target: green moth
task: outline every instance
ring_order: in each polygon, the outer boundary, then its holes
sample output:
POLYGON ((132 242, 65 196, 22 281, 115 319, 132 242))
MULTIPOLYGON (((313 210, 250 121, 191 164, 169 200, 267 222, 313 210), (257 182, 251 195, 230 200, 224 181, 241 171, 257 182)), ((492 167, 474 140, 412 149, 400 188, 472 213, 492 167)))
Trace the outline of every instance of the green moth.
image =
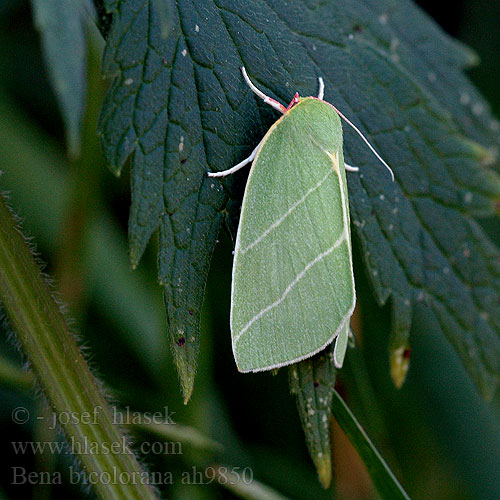
POLYGON ((318 353, 337 338, 333 353, 335 365, 341 368, 348 343, 350 317, 354 310, 356 298, 352 261, 346 170, 359 170, 344 163, 342 128, 339 115, 347 120, 337 109, 323 100, 324 81, 319 78, 320 88, 318 97, 301 98, 297 93, 287 108, 264 94, 254 86, 242 67, 244 78, 253 91, 267 103, 283 113, 282 117, 272 126, 249 157, 229 170, 207 174, 213 177, 228 175, 253 162, 244 195, 234 254, 231 300, 231 328, 233 352, 238 369, 242 372, 270 370, 297 362, 318 353))

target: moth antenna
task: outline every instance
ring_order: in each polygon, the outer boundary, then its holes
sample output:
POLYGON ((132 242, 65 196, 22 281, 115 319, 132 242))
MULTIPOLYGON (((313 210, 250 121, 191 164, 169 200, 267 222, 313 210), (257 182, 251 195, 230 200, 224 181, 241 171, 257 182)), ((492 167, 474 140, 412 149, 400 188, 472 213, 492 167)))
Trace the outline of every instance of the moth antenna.
POLYGON ((276 100, 270 97, 265 94, 254 85, 248 76, 248 75, 244 66, 242 66, 241 69, 244 78, 251 90, 267 104, 284 114, 287 110, 287 108, 276 100))
POLYGON ((318 77, 319 83, 319 87, 318 98, 319 100, 323 100, 324 96, 324 86, 325 88, 324 82, 322 77, 318 77))
POLYGON ((367 145, 372 152, 377 158, 389 171, 391 175, 393 183, 395 179, 394 174, 392 170, 388 164, 383 159, 358 128, 342 113, 334 106, 330 103, 329 103, 342 119, 352 127, 367 145))

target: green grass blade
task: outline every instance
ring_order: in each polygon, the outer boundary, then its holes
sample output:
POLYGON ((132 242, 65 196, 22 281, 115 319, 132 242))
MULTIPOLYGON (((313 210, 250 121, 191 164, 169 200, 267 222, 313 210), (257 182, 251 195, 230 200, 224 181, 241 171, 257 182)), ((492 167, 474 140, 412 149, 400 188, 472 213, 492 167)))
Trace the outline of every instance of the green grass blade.
POLYGON ((270 487, 260 482, 253 479, 253 472, 248 479, 245 475, 244 469, 252 470, 249 468, 233 467, 233 468, 220 465, 205 468, 205 476, 208 478, 214 477, 220 485, 233 493, 238 497, 247 500, 287 500, 289 499, 270 487))
POLYGON ((332 412, 337 421, 359 454, 366 466, 373 482, 378 492, 383 499, 397 500, 401 499, 410 500, 408 496, 366 433, 336 390, 334 391, 332 405, 332 412))

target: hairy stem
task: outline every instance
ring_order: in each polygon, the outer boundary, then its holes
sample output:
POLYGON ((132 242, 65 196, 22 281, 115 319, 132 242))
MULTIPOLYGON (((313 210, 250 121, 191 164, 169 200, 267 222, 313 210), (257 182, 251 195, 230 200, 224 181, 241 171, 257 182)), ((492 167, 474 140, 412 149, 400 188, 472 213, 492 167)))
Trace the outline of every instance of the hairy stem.
POLYGON ((92 374, 78 346, 35 261, 6 204, 4 197, 0 195, 0 296, 5 312, 55 417, 60 424, 72 449, 77 456, 89 482, 100 499, 108 500, 157 499, 152 487, 140 480, 145 472, 130 449, 124 435, 113 422, 111 410, 100 388, 98 381, 92 374), (92 453, 77 452, 92 446, 92 453))

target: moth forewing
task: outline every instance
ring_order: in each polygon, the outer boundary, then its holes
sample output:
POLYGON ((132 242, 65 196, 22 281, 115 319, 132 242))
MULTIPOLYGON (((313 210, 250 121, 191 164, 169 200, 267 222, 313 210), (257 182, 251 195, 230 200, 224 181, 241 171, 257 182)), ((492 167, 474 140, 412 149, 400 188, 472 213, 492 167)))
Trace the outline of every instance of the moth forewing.
POLYGON ((349 337, 349 333, 350 329, 349 322, 346 322, 345 326, 341 330, 335 340, 335 344, 333 352, 334 362, 335 367, 338 369, 342 368, 348 345, 349 337))
POLYGON ((234 255, 231 301, 231 326, 233 350, 238 369, 243 372, 268 370, 300 361, 324 349, 348 324, 355 301, 347 194, 342 148, 342 131, 338 115, 328 103, 314 98, 304 98, 290 109, 271 127, 259 147, 251 169, 244 196, 234 255))

